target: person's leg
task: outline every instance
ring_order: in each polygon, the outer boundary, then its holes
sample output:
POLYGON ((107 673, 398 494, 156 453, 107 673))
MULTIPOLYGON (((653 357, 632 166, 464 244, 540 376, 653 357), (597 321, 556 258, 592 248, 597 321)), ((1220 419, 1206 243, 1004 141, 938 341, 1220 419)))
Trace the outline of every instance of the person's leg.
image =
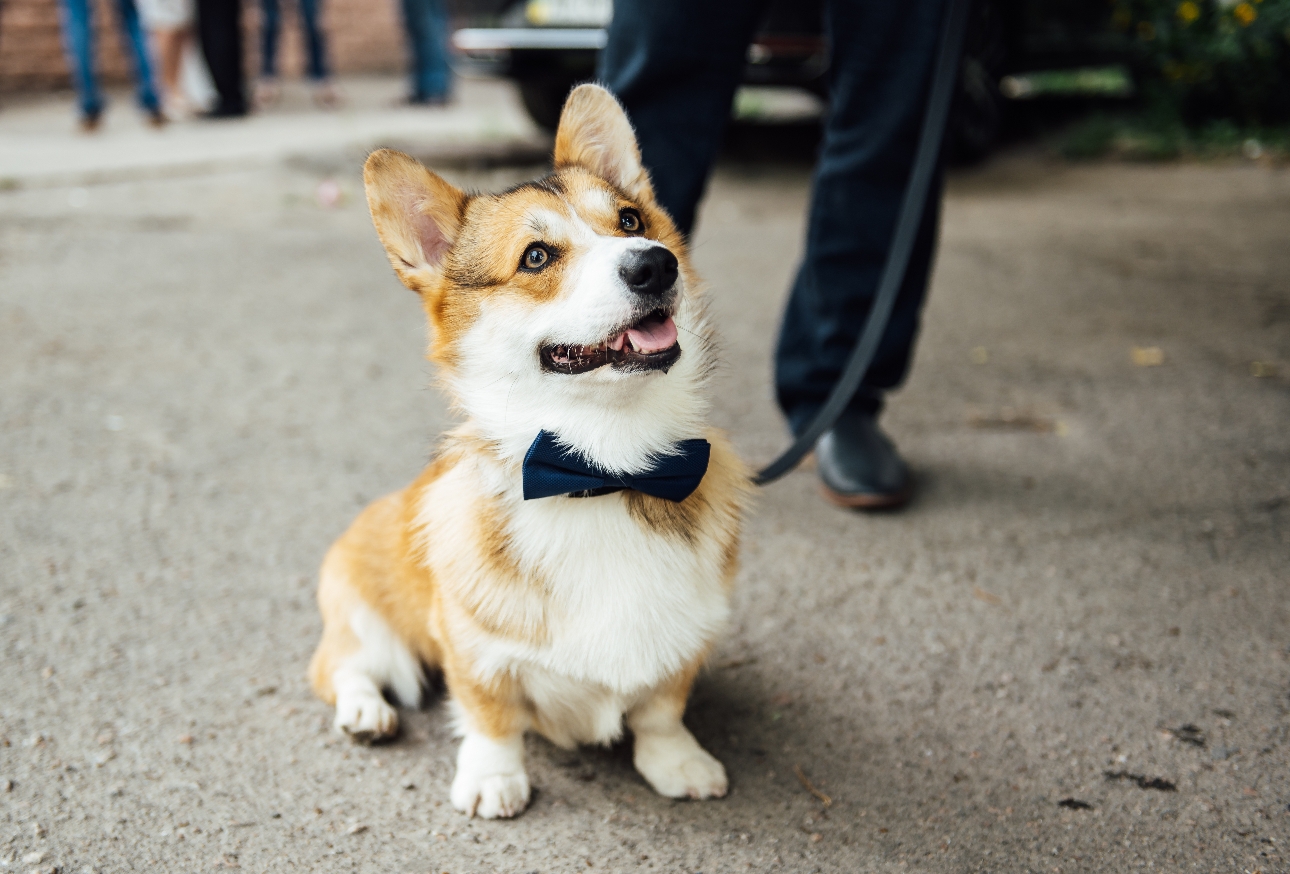
POLYGON ((401 0, 401 9, 407 43, 410 86, 408 100, 415 102, 422 98, 421 89, 421 73, 423 62, 421 49, 423 41, 421 30, 422 18, 420 12, 423 0, 401 0))
POLYGON ((339 95, 329 80, 329 73, 326 58, 326 40, 320 19, 322 11, 322 0, 299 0, 299 7, 306 40, 308 59, 308 75, 313 83, 313 96, 317 105, 327 108, 332 108, 339 104, 339 95))
POLYGON ((261 76, 266 79, 272 79, 276 77, 276 54, 279 40, 280 22, 280 9, 278 0, 261 0, 261 76))
POLYGON ((165 100, 174 100, 180 94, 179 81, 180 62, 187 32, 181 28, 158 28, 153 31, 154 41, 157 47, 159 82, 165 100))
POLYGON ((413 60, 412 90, 411 99, 415 102, 438 102, 447 98, 451 88, 451 72, 448 62, 448 20, 446 7, 443 0, 404 0, 403 6, 413 60))
POLYGON ((198 24, 202 50, 214 85, 219 97, 217 104, 210 114, 217 117, 245 115, 247 109, 242 61, 242 37, 240 25, 241 0, 197 0, 198 24))
POLYGON ((299 6, 306 43, 308 59, 308 76, 316 82, 320 82, 328 77, 328 71, 325 54, 326 46, 320 20, 321 12, 321 0, 299 0, 299 6))
MULTIPOLYGON (((855 270, 853 279, 844 285, 828 286, 830 281, 837 282, 837 271, 826 264, 820 270, 809 252, 799 269, 781 325, 776 354, 776 397, 794 432, 802 431, 830 393, 863 328, 886 255, 884 248, 873 263, 855 270), (865 295, 848 293, 867 288, 865 295)), ((907 374, 936 247, 943 179, 938 175, 933 181, 904 280, 878 350, 850 407, 873 415, 881 412, 885 392, 900 385, 907 374)), ((855 221, 873 213, 860 204, 852 208, 855 221)), ((894 221, 887 228, 894 231, 894 221)))
POLYGON ((422 48, 421 86, 423 94, 432 99, 445 99, 453 86, 453 71, 448 65, 448 7, 443 0, 422 0, 424 41, 422 48))
POLYGON ((160 107, 148 44, 134 0, 118 0, 117 4, 118 14, 126 44, 124 47, 132 60, 136 81, 136 95, 140 106, 153 115, 154 119, 160 119, 160 107))
POLYGON ((599 77, 621 100, 637 131, 645 167, 650 171, 657 197, 687 237, 693 228, 696 208, 702 196, 728 122, 733 95, 741 80, 747 47, 765 5, 761 0, 617 0, 606 46, 600 58, 599 77))
POLYGON ((62 0, 60 7, 63 39, 83 121, 88 124, 96 123, 103 107, 103 101, 96 81, 95 68, 92 9, 89 0, 62 0))
MULTIPOLYGON (((831 39, 830 108, 814 181, 805 252, 782 323, 777 353, 776 379, 778 401, 796 431, 803 427, 827 397, 853 347, 871 306, 911 169, 938 44, 943 0, 915 0, 900 4, 828 3, 825 22, 831 39)), ((899 384, 907 371, 935 247, 941 191, 939 176, 931 189, 914 252, 886 333, 853 407, 874 414, 880 409, 882 392, 899 384)))
POLYGON ((261 108, 270 106, 277 102, 281 93, 276 71, 276 60, 281 24, 281 16, 279 0, 261 0, 261 30, 260 75, 253 87, 253 101, 256 106, 261 108))
MULTIPOLYGON (((939 41, 944 0, 914 0, 900 4, 857 4, 835 0, 826 6, 826 25, 831 41, 830 107, 815 175, 804 256, 783 318, 776 356, 776 396, 795 433, 804 428, 835 385, 869 314, 912 166, 939 41)), ((908 499, 911 483, 907 468, 876 423, 884 392, 899 385, 907 373, 935 249, 942 184, 939 173, 931 188, 908 269, 878 352, 849 411, 821 441, 816 450, 821 476, 830 498, 849 506, 893 506, 908 499)))

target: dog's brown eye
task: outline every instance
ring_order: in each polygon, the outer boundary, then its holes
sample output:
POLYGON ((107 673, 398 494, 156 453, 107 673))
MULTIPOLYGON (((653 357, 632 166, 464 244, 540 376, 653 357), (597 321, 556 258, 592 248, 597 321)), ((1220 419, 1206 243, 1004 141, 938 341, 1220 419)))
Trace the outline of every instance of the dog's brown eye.
POLYGON ((620 213, 620 226, 622 230, 628 233, 638 233, 642 228, 642 221, 640 215, 633 209, 623 209, 620 213))
POLYGON ((546 265, 550 257, 548 250, 544 246, 534 245, 527 250, 522 261, 522 266, 527 269, 532 270, 536 270, 541 268, 546 265))

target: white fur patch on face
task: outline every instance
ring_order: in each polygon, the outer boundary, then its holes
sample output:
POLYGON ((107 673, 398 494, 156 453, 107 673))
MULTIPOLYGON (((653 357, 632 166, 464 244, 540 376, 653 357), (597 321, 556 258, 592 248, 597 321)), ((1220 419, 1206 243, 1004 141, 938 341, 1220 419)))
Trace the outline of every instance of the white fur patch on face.
POLYGON ((569 235, 572 223, 569 216, 557 210, 541 207, 532 207, 527 211, 525 223, 530 231, 540 239, 564 239, 569 235))
MULTIPOLYGON (((555 302, 541 307, 535 314, 534 330, 548 343, 593 344, 605 339, 615 330, 620 330, 639 311, 640 301, 628 288, 620 275, 620 268, 631 254, 653 248, 663 248, 660 244, 642 238, 593 235, 582 247, 572 265, 566 269, 566 280, 561 293, 555 302)), ((603 373, 620 375, 608 367, 603 373)))
POLYGON ((538 350, 549 343, 597 344, 640 316, 641 305, 618 272, 626 256, 661 244, 641 238, 599 235, 582 219, 541 210, 541 220, 568 245, 562 291, 552 300, 538 303, 518 296, 496 295, 482 304, 477 320, 459 342, 458 368, 450 378, 453 391, 478 432, 499 443, 507 457, 520 459, 540 430, 551 431, 594 463, 614 472, 635 472, 647 468, 654 456, 666 453, 673 444, 698 435, 709 407, 703 390, 710 363, 708 331, 692 290, 680 276, 674 318, 680 335, 681 357, 667 372, 624 372, 607 365, 583 374, 552 373, 543 369, 538 350))

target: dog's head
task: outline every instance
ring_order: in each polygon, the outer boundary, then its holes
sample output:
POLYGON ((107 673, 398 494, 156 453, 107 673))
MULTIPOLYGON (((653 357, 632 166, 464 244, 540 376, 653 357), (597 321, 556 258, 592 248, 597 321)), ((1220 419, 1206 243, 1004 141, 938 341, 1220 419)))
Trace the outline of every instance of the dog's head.
POLYGON ((381 149, 368 157, 364 174, 372 221, 402 283, 421 295, 432 329, 430 357, 442 368, 444 380, 476 433, 498 444, 508 456, 521 455, 538 431, 545 428, 610 470, 635 471, 677 440, 699 436, 707 406, 702 390, 709 367, 711 341, 682 237, 656 201, 631 126, 617 101, 605 89, 588 84, 573 90, 565 105, 556 138, 553 174, 492 196, 462 192, 405 154, 381 149))

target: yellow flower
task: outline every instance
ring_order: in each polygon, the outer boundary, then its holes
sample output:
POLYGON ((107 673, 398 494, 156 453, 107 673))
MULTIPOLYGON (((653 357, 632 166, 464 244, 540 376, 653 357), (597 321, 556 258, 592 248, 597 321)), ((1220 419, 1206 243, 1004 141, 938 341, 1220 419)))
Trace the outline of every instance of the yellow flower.
POLYGON ((1257 17, 1258 13, 1249 2, 1242 2, 1233 9, 1233 14, 1237 21, 1244 27, 1248 27, 1257 17))
POLYGON ((1200 12, 1198 5, 1191 0, 1187 0, 1178 5, 1177 10, 1177 17, 1186 24, 1190 24, 1199 18, 1200 12))

